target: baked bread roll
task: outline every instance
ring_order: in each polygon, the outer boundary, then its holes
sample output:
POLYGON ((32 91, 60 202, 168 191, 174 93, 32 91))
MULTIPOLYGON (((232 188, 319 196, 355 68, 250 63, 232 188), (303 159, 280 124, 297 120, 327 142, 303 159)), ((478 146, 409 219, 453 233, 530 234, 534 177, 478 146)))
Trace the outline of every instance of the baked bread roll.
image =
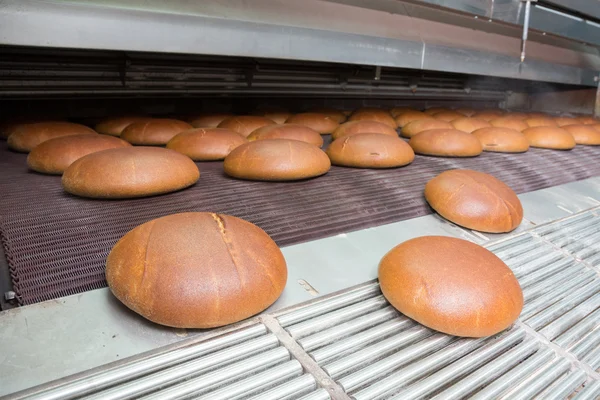
POLYGON ((339 138, 333 141, 329 146, 326 151, 333 165, 361 168, 390 168, 403 166, 409 164, 413 161, 415 156, 411 147, 404 141, 396 136, 392 136, 378 133, 362 133, 339 138))
POLYGON ((493 127, 489 127, 476 130, 471 133, 480 140, 484 151, 496 152, 515 153, 526 152, 529 148, 529 142, 524 134, 513 129, 493 127))
POLYGON ((286 139, 297 140, 312 144, 318 147, 322 146, 324 142, 322 136, 316 131, 306 126, 297 124, 283 124, 281 125, 269 125, 260 128, 251 133, 248 137, 248 141, 271 139, 286 139))
POLYGON ((394 107, 389 110, 390 115, 394 118, 396 118, 401 115, 411 112, 418 112, 418 110, 414 108, 406 106, 402 106, 398 107, 394 107))
POLYGON ((347 120, 347 115, 351 114, 348 110, 347 114, 345 111, 339 110, 333 108, 321 107, 316 107, 318 108, 313 108, 308 111, 308 113, 312 113, 323 114, 329 117, 339 123, 342 123, 347 120))
POLYGON ((267 118, 273 121, 278 124, 284 124, 287 119, 293 114, 289 112, 282 110, 259 110, 254 112, 254 115, 262 116, 267 118))
POLYGON ((120 136, 124 129, 133 123, 137 122, 141 122, 152 119, 147 117, 133 116, 124 116, 122 117, 116 117, 105 119, 100 122, 96 124, 95 129, 98 133, 106 135, 116 136, 120 136))
POLYGON ((17 117, 19 118, 8 119, 0 122, 0 139, 6 140, 11 134, 25 125, 42 122, 59 122, 57 121, 50 121, 34 118, 17 117))
POLYGON ((381 108, 377 107, 361 107, 352 111, 351 115, 354 115, 362 113, 374 113, 378 114, 391 115, 389 112, 381 108))
POLYGON ((408 124, 414 121, 425 119, 433 119, 431 116, 423 112, 417 111, 409 111, 399 115, 395 119, 398 126, 402 128, 408 124))
POLYGON ((558 125, 554 120, 553 118, 547 117, 537 117, 535 118, 529 118, 524 120, 524 121, 528 126, 529 127, 558 127, 558 125))
POLYGON ((122 148, 111 149, 89 154, 73 162, 65 171, 62 177, 63 188, 69 193, 84 197, 113 199, 143 197, 161 194, 176 191, 192 185, 198 180, 200 174, 197 167, 191 159, 173 150, 156 147, 126 147, 122 148))
POLYGON ((581 116, 577 118, 581 124, 590 125, 600 124, 600 120, 592 117, 590 116, 581 116))
POLYGON ((464 118, 464 115, 460 113, 453 111, 445 111, 437 113, 436 113, 432 116, 436 119, 449 122, 460 118, 464 118))
POLYGON ((265 117, 257 116, 235 116, 226 119, 221 122, 218 126, 220 128, 229 129, 234 131, 246 137, 255 130, 259 128, 267 125, 271 125, 275 124, 275 122, 265 117))
POLYGON ((235 116, 230 113, 208 113, 206 114, 202 114, 189 118, 188 121, 193 127, 198 128, 215 128, 224 120, 235 116))
POLYGON ((383 257, 379 265, 379 282, 384 296, 398 310, 410 318, 432 329, 451 335, 466 337, 483 337, 496 334, 510 327, 520 315, 523 305, 523 294, 518 281, 507 265, 490 251, 476 244, 461 239, 438 236, 425 236, 409 240, 395 247, 383 257))
POLYGON ((93 135, 85 134, 83 135, 73 135, 60 137, 48 140, 35 147, 28 155, 27 160, 28 167, 34 171, 46 174, 61 174, 76 160, 86 155, 96 152, 113 148, 130 147, 129 143, 121 139, 112 136, 102 135, 93 135))
POLYGON ((83 125, 67 122, 38 122, 40 123, 24 124, 19 126, 7 139, 8 147, 14 151, 27 153, 40 144, 47 140, 64 136, 87 134, 97 134, 95 131, 83 125))
POLYGON ((523 217, 523 210, 519 199, 512 189, 502 182, 491 175, 471 170, 457 170, 445 171, 429 181, 425 187, 425 198, 432 208, 445 219, 464 227, 484 232, 497 233, 510 232, 519 226, 523 217))
POLYGON ((236 148, 224 160, 224 170, 227 175, 240 179, 266 181, 289 181, 310 178, 325 174, 330 168, 330 161, 325 152, 313 145, 302 141, 282 139, 264 139, 250 142, 236 148))
POLYGON ((131 310, 158 324, 180 328, 212 328, 234 323, 252 316, 266 309, 281 295, 287 280, 287 268, 285 260, 277 245, 262 229, 247 221, 228 215, 201 212, 190 212, 171 215, 149 221, 133 229, 119 240, 108 255, 106 263, 106 279, 113 294, 131 310))
POLYGON ((499 118, 508 118, 524 120, 528 118, 529 118, 528 114, 520 112, 507 112, 501 117, 499 118))
POLYGON ((342 137, 365 133, 376 133, 388 135, 396 137, 399 135, 394 128, 380 122, 367 120, 359 120, 357 121, 350 121, 342 124, 333 132, 332 137, 334 140, 342 137))
POLYGON ((336 119, 334 119, 325 114, 311 113, 301 113, 292 116, 286 120, 286 124, 297 124, 306 126, 322 134, 329 134, 333 132, 339 125, 336 119))
POLYGON ((470 117, 474 115, 477 111, 475 109, 471 108, 459 108, 455 110, 455 111, 464 115, 465 116, 470 117))
POLYGON ((503 128, 515 130, 519 132, 523 131, 529 127, 523 120, 515 118, 509 117, 503 117, 491 120, 490 123, 493 127, 503 128))
POLYGON ((453 125, 449 122, 435 119, 434 118, 422 119, 413 121, 404 126, 401 131, 401 136, 409 138, 419 133, 427 130, 436 129, 453 129, 453 125))
POLYGON ((184 131, 176 135, 167 143, 166 147, 176 151, 189 157, 195 161, 212 161, 223 160, 232 150, 249 141, 238 133, 227 129, 219 128, 197 128, 190 130, 184 131))
POLYGON ((593 125, 586 125, 580 124, 578 125, 568 125, 561 127, 565 130, 571 134, 575 140, 576 144, 587 145, 600 145, 600 130, 595 129, 593 125))
POLYGON ((539 126, 526 129, 523 132, 529 142, 531 147, 535 147, 551 149, 565 150, 569 150, 575 147, 576 143, 573 137, 569 132, 562 128, 558 127, 539 126))
POLYGON ((424 113, 430 116, 433 116, 438 113, 443 112, 451 111, 451 110, 445 107, 431 107, 425 110, 424 109, 424 113))
POLYGON ((502 117, 505 114, 500 110, 486 110, 475 113, 472 117, 483 120, 488 121, 502 117))
POLYGON ((374 121, 382 123, 388 126, 393 129, 396 129, 398 125, 395 119, 387 112, 382 110, 376 111, 367 111, 355 112, 350 116, 349 121, 374 121))
POLYGON ((156 146, 160 146, 164 145, 176 135, 187 130, 194 129, 191 125, 183 121, 172 119, 148 119, 144 121, 135 122, 126 127, 121 134, 121 138, 134 145, 156 146))
POLYGON ((483 149, 479 140, 474 136, 465 132, 452 129, 434 129, 421 132, 410 139, 409 144, 413 149, 415 153, 425 155, 449 157, 470 157, 480 155, 483 149))
POLYGON ((552 118, 552 117, 545 113, 537 112, 533 112, 531 113, 526 113, 527 117, 524 119, 541 119, 552 118))
POLYGON ((475 130, 491 126, 489 122, 475 118, 463 117, 462 118, 458 118, 451 121, 452 126, 456 129, 464 132, 471 133, 475 130))
POLYGON ((555 117, 554 120, 559 127, 563 127, 569 125, 580 125, 581 123, 578 118, 570 117, 555 117))

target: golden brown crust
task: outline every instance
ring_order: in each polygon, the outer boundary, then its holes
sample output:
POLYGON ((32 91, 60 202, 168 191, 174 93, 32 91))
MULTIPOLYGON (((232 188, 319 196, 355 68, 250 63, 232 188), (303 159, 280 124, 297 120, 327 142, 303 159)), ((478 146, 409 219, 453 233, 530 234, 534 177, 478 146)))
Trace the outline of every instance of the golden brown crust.
POLYGON ((98 134, 93 130, 83 125, 67 122, 41 122, 29 124, 21 125, 7 138, 8 147, 14 151, 29 153, 34 148, 45 141, 51 139, 64 136, 87 134, 98 134))
POLYGON ((71 164, 65 171, 62 177, 62 183, 65 190, 72 194, 84 197, 99 198, 125 198, 144 197, 176 191, 192 185, 199 179, 200 174, 197 167, 191 159, 173 150, 156 147, 127 147, 101 151, 84 156, 71 164))
POLYGON ((418 133, 410 139, 409 144, 417 154, 448 157, 470 157, 479 155, 483 150, 481 143, 477 138, 470 134, 460 131, 452 129, 433 129, 418 133))
POLYGON ((125 116, 121 117, 115 117, 106 119, 98 123, 95 127, 95 129, 98 133, 107 135, 116 136, 120 136, 125 128, 126 128, 133 123, 137 122, 141 122, 152 119, 147 117, 133 116, 125 116))
POLYGON ((191 125, 183 121, 171 119, 155 119, 148 119, 141 121, 132 123, 123 130, 120 137, 133 145, 156 146, 160 146, 164 145, 176 135, 187 130, 194 129, 191 125))
POLYGON ((234 149, 240 145, 246 143, 248 140, 238 133, 227 129, 219 128, 197 128, 181 132, 174 137, 167 143, 166 148, 174 150, 189 157, 195 161, 211 161, 222 160, 234 149))
POLYGON ((409 111, 398 115, 395 119, 398 126, 402 128, 411 122, 424 119, 433 119, 430 115, 420 111, 409 111))
POLYGON ((581 124, 589 125, 593 125, 600 124, 600 120, 590 116, 582 116, 578 117, 578 121, 579 120, 581 124))
POLYGON ((257 116, 235 116, 228 118, 224 119, 218 126, 219 128, 223 128, 232 130, 240 134, 245 137, 249 136, 253 131, 259 128, 267 125, 271 125, 275 124, 275 122, 265 117, 257 116))
POLYGON ((455 110, 455 111, 464 115, 464 116, 471 117, 477 112, 475 109, 471 108, 459 108, 455 110))
POLYGON ((457 224, 467 228, 485 232, 497 233, 510 232, 520 225, 523 217, 523 211, 520 201, 512 189, 501 181, 488 174, 471 170, 450 170, 442 173, 429 181, 425 187, 425 197, 431 207, 443 217, 457 224))
POLYGON ((413 161, 415 156, 411 147, 401 139, 396 136, 392 136, 378 133, 361 133, 336 139, 329 146, 326 151, 333 165, 361 168, 390 168, 403 166, 409 164, 413 161))
POLYGON ((55 138, 48 140, 35 147, 28 155, 27 159, 27 163, 30 169, 41 173, 50 174, 62 174, 66 168, 78 159, 86 155, 96 152, 113 148, 130 147, 129 143, 116 137, 105 135, 72 135, 55 138))
POLYGON ((225 159, 224 164, 225 173, 230 176, 241 179, 268 181, 289 181, 310 178, 325 174, 330 168, 330 161, 326 154, 319 148, 306 142, 284 139, 268 139, 249 142, 240 146, 232 151, 225 159))
POLYGON ((528 118, 529 118, 528 114, 520 112, 508 112, 502 116, 505 118, 508 118, 524 120, 528 118))
POLYGON ((251 133, 248 137, 248 141, 271 139, 287 139, 303 141, 314 145, 318 147, 322 146, 324 142, 322 136, 316 131, 306 126, 298 124, 283 124, 281 125, 269 125, 260 128, 251 133))
POLYGON ((357 121, 350 121, 340 125, 332 134, 332 139, 337 139, 342 137, 365 133, 377 133, 384 134, 396 137, 399 135, 394 128, 380 122, 367 120, 359 120, 357 121))
POLYGON ((398 126, 396 121, 387 111, 381 110, 371 110, 373 111, 365 110, 360 111, 356 111, 350 116, 349 121, 374 121, 382 123, 388 126, 393 129, 396 129, 398 126))
POLYGON ((340 124, 347 120, 347 115, 351 112, 345 112, 345 111, 332 108, 322 107, 316 107, 318 108, 313 108, 306 112, 311 113, 323 114, 328 116, 340 124))
POLYGON ((118 241, 108 256, 106 266, 106 277, 112 293, 128 307, 151 321, 164 325, 182 328, 211 328, 238 322, 262 311, 272 304, 281 294, 287 281, 287 269, 285 259, 275 242, 259 227, 236 217, 220 214, 191 212, 171 215, 153 220, 135 228, 118 241))
POLYGON ((503 117, 494 119, 489 122, 493 127, 504 128, 515 130, 519 132, 523 131, 529 127, 524 120, 507 116, 508 117, 503 117))
POLYGON ((433 118, 427 119, 421 119, 413 121, 409 123, 402 128, 401 135, 405 137, 409 138, 419 133, 427 130, 436 129, 454 129, 453 125, 449 122, 440 120, 437 120, 433 118))
POLYGON ((570 125, 578 125, 582 124, 580 120, 578 118, 572 117, 555 117, 554 120, 559 127, 562 127, 570 125))
POLYGON ((576 143, 573 137, 569 132, 562 128, 558 127, 539 126, 526 129, 523 133, 529 141, 531 147, 535 147, 562 150, 569 150, 575 147, 576 143))
POLYGON ((325 114, 313 113, 301 113, 299 114, 293 115, 286 120, 286 124, 297 124, 306 126, 322 134, 329 134, 333 132, 339 125, 337 120, 325 114))
POLYGON ((438 113, 442 112, 451 111, 451 110, 445 107, 431 107, 424 110, 424 113, 430 116, 432 116, 438 113))
POLYGON ((433 118, 440 120, 450 122, 460 118, 464 118, 464 115, 455 111, 444 111, 433 114, 433 118))
POLYGON ((394 107, 389 110, 390 115, 394 118, 396 118, 403 114, 415 112, 420 112, 416 109, 411 107, 405 106, 402 106, 398 107, 394 107))
POLYGON ((407 241, 395 247, 383 257, 379 265, 379 280, 382 292, 388 301, 403 314, 430 328, 452 335, 467 337, 483 337, 496 334, 511 326, 517 319, 523 307, 523 295, 520 285, 513 273, 500 259, 487 249, 475 244, 461 239, 437 236, 424 236, 407 241))
POLYGON ((522 133, 512 129, 493 127, 490 127, 477 130, 471 133, 480 140, 484 151, 513 153, 526 152, 529 148, 529 142, 526 137, 522 133))
POLYGON ((207 113, 194 116, 189 118, 188 121, 193 127, 198 128, 216 128, 220 123, 226 119, 235 116, 230 113, 207 113))
POLYGON ((553 118, 549 117, 531 117, 529 118, 524 120, 524 121, 528 126, 529 127, 558 127, 558 125, 553 118))
POLYGON ((461 117, 451 121, 452 126, 456 129, 464 132, 471 133, 478 129, 489 127, 491 126, 489 122, 477 118, 461 117))
POLYGON ((486 110, 475 113, 472 117, 483 120, 488 121, 502 117, 505 114, 500 110, 486 110))
POLYGON ((253 114, 265 117, 273 121, 278 124, 284 124, 287 119, 291 116, 293 115, 293 114, 287 111, 265 110, 261 110, 263 111, 257 111, 253 114))
POLYGON ((587 125, 580 124, 576 125, 568 125, 561 127, 572 135, 577 145, 600 145, 600 131, 596 130, 593 125, 587 125))

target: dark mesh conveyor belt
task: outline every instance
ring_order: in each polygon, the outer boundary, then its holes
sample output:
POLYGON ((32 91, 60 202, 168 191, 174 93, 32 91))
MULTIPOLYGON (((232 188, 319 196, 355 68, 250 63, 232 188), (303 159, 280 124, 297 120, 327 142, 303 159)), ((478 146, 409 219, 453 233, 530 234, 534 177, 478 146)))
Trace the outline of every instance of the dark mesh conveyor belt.
POLYGON ((26 171, 26 155, 8 152, 3 142, 0 148, 0 230, 15 290, 21 304, 28 304, 105 286, 104 264, 107 254, 119 238, 132 228, 151 219, 173 213, 188 211, 209 211, 234 215, 253 222, 265 230, 282 246, 420 216, 431 213, 422 195, 424 184, 438 173, 451 168, 469 168, 493 174, 520 193, 600 175, 600 148, 579 146, 568 152, 534 149, 526 153, 513 155, 485 153, 476 158, 458 159, 419 157, 408 167, 390 170, 361 170, 334 167, 327 175, 312 180, 290 183, 270 183, 239 181, 224 176, 221 163, 198 163, 202 173, 197 185, 179 192, 150 198, 128 200, 94 200, 79 198, 64 193, 58 176, 46 176, 26 171))

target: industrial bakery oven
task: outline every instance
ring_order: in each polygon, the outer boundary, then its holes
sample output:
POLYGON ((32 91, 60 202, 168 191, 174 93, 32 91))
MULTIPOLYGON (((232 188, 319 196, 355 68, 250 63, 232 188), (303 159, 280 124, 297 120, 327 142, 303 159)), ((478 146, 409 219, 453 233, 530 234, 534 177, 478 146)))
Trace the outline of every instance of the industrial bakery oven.
MULTIPOLYGON (((24 156, 0 145, 0 292, 0 394, 10 399, 141 398, 266 399, 553 398, 596 399, 600 391, 600 148, 580 145, 569 151, 533 149, 521 154, 484 153, 472 158, 417 157, 412 164, 398 169, 374 170, 334 167, 323 177, 295 182, 248 182, 225 177, 222 162, 199 162, 200 179, 192 188, 170 194, 131 200, 91 200, 65 194, 57 177, 28 172, 24 156), (288 266, 288 281, 280 298, 265 312, 239 323, 215 329, 174 329, 151 323, 122 305, 105 286, 105 259, 117 240, 131 229, 154 218, 185 211, 206 211, 237 216, 262 227, 280 246, 288 266), (381 296, 376 269, 384 254, 401 242, 426 234, 462 238, 489 249, 510 267, 522 286, 525 304, 520 317, 509 329, 497 335, 476 339, 460 338, 433 331, 400 314, 381 296), (430 208, 423 197, 424 184, 443 171, 459 167, 494 174, 518 193, 525 213, 522 224, 509 234, 485 234, 447 222, 430 208)), ((106 116, 137 114, 178 119, 203 112, 226 112, 244 115, 265 108, 298 112, 321 106, 349 111, 362 107, 462 108, 495 109, 573 116, 598 115, 597 87, 600 68, 600 1, 458 0, 454 1, 344 0, 234 0, 207 2, 150 0, 64 1, 4 0, 0 2, 0 113, 3 121, 16 118, 50 118, 74 121, 91 126, 106 116)))

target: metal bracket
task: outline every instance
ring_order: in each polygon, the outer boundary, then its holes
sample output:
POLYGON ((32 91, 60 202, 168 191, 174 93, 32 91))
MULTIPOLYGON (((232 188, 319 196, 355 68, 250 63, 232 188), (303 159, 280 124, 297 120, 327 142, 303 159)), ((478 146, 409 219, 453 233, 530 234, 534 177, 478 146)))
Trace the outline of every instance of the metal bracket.
POLYGON ((526 48, 526 44, 528 36, 529 23, 531 7, 531 2, 537 2, 537 0, 520 0, 525 3, 525 11, 523 29, 521 44, 521 49, 520 60, 522 64, 525 59, 526 54, 525 52, 526 48))

